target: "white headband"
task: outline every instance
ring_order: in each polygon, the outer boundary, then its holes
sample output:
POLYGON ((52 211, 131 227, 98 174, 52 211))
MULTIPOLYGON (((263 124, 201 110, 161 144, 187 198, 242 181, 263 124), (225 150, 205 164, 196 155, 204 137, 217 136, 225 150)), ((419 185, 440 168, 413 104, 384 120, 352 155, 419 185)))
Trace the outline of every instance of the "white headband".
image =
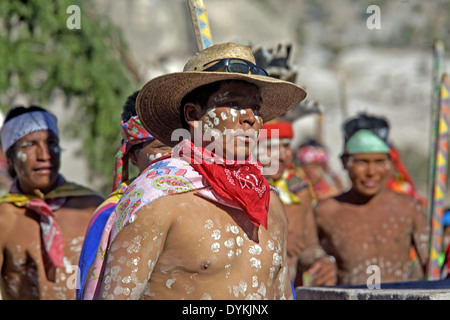
POLYGON ((27 134, 42 130, 49 130, 54 132, 59 137, 59 133, 57 125, 57 118, 51 113, 44 111, 33 111, 31 112, 25 113, 11 119, 4 123, 1 132, 1 139, 2 149, 4 153, 16 142, 27 134))

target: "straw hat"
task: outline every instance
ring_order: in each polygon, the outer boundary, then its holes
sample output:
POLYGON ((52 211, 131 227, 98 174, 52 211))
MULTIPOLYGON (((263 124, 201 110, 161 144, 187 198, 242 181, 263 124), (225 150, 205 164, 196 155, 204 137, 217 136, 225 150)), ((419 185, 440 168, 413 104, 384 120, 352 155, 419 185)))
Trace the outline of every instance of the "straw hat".
POLYGON ((170 140, 173 131, 182 127, 180 116, 181 100, 189 93, 198 87, 214 82, 224 80, 244 80, 257 85, 260 89, 263 100, 260 111, 260 117, 266 122, 281 115, 301 102, 306 96, 306 92, 298 86, 292 83, 267 76, 225 72, 201 72, 208 67, 203 66, 214 60, 229 58, 236 58, 245 60, 255 64, 254 56, 250 48, 229 42, 211 46, 203 50, 187 62, 183 71, 168 74, 157 77, 147 82, 140 91, 137 100, 136 107, 137 113, 145 129, 157 139, 170 146, 174 146, 178 142, 170 140))

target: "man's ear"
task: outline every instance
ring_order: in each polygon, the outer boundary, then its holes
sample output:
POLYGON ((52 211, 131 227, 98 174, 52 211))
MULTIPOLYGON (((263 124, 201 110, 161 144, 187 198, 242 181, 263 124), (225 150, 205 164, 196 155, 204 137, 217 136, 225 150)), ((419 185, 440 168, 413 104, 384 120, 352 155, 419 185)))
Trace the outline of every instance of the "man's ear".
POLYGON ((195 128, 197 124, 196 122, 201 118, 202 114, 202 110, 200 106, 196 104, 192 103, 186 103, 184 107, 184 116, 186 121, 190 126, 195 128))

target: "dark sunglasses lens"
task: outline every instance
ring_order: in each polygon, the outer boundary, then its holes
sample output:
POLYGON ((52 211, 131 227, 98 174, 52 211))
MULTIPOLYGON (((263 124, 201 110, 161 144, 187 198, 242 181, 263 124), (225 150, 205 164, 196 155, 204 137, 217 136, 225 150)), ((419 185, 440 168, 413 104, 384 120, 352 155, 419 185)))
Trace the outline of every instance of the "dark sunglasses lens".
POLYGON ((263 69, 259 67, 256 66, 251 68, 251 73, 253 74, 266 76, 268 75, 266 71, 263 69))
POLYGON ((239 73, 248 74, 249 70, 249 68, 246 64, 240 63, 230 63, 229 66, 229 70, 230 72, 239 73))

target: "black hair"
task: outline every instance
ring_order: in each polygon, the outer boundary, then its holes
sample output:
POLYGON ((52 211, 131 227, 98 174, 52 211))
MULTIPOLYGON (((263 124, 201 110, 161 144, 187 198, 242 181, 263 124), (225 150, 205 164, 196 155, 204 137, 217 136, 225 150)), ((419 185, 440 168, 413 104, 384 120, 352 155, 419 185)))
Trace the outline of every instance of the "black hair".
POLYGON ((300 148, 307 146, 311 146, 315 147, 324 148, 325 150, 325 146, 317 141, 317 140, 313 138, 309 138, 301 143, 299 147, 300 148))
POLYGON ((32 105, 29 107, 28 108, 21 105, 19 105, 10 109, 7 114, 5 118, 4 123, 5 123, 11 119, 12 119, 23 114, 36 111, 41 111, 48 112, 48 110, 36 105, 32 105))
MULTIPOLYGON (((131 118, 134 116, 137 116, 136 107, 136 103, 137 97, 140 91, 141 90, 137 90, 127 97, 127 99, 124 105, 123 106, 123 111, 121 117, 122 118, 124 122, 126 122, 131 118)), ((143 148, 143 143, 133 145, 128 152, 131 153, 135 151, 139 151, 143 148)))
POLYGON ((134 93, 127 97, 127 99, 123 107, 122 119, 126 122, 127 121, 132 117, 137 115, 136 108, 136 103, 137 97, 139 93, 139 90, 134 92, 134 93))
POLYGON ((385 118, 381 117, 370 116, 365 113, 360 113, 355 117, 348 120, 343 124, 344 138, 345 144, 358 130, 365 129, 370 130, 376 134, 380 138, 389 144, 388 138, 389 130, 389 123, 385 118))

